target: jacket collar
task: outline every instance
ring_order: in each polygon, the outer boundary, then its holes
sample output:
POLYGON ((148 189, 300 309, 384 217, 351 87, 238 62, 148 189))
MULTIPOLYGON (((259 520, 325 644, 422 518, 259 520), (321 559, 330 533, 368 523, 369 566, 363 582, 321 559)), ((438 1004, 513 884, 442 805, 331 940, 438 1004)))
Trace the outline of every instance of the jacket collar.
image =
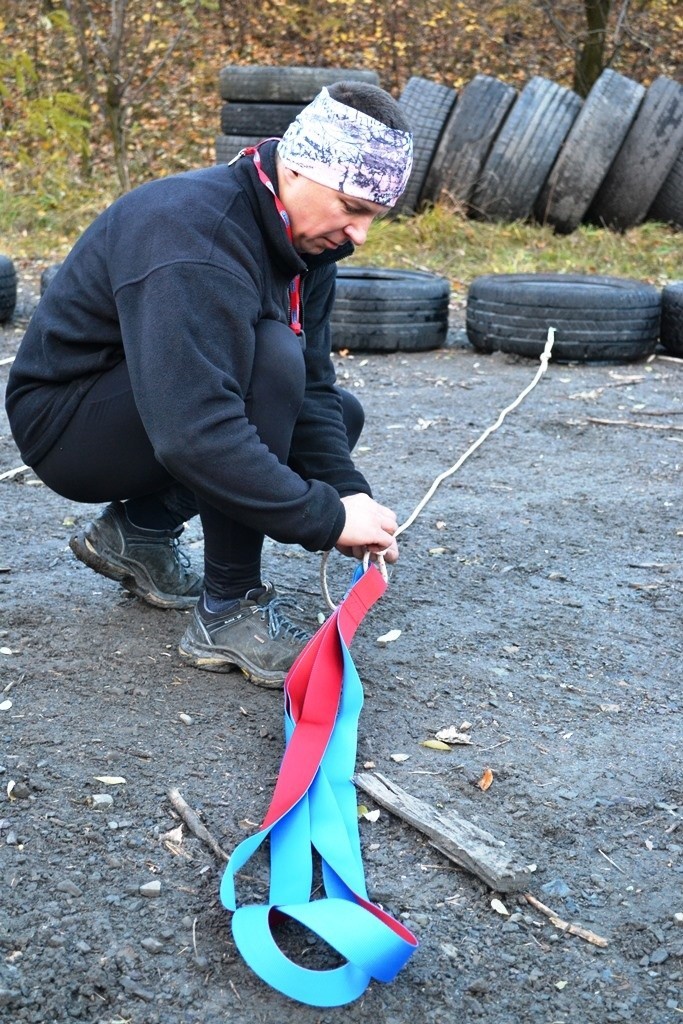
MULTIPOLYGON (((239 159, 234 166, 237 179, 244 185, 257 208, 259 217, 264 226, 267 243, 277 264, 290 279, 297 274, 303 274, 318 267, 336 262, 354 253, 354 245, 349 241, 335 249, 327 250, 319 254, 301 254, 296 251, 289 240, 286 230, 278 213, 271 192, 260 180, 252 159, 248 156, 239 159)), ((260 150, 263 168, 277 192, 278 186, 276 159, 277 139, 263 143, 260 150)))

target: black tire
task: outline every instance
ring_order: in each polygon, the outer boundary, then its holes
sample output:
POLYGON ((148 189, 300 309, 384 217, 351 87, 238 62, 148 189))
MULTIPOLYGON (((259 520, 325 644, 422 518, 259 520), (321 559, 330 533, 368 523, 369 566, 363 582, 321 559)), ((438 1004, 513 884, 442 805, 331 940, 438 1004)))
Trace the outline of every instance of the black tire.
POLYGON ((593 275, 561 274, 503 274, 483 276, 472 280, 467 297, 466 327, 469 340, 476 349, 483 352, 502 351, 536 358, 543 352, 550 326, 556 330, 552 358, 561 361, 590 361, 595 360, 626 361, 642 358, 654 352, 659 336, 661 304, 660 291, 653 286, 635 280, 593 275))
POLYGON ((412 213, 419 208, 422 191, 433 155, 439 143, 444 127, 458 96, 454 89, 419 77, 411 77, 406 85, 399 99, 399 104, 410 125, 413 136, 413 167, 406 189, 394 208, 395 212, 412 213))
POLYGON ((253 103, 230 102, 223 104, 221 111, 221 130, 223 134, 239 136, 247 134, 260 133, 262 137, 281 136, 303 108, 303 104, 253 103))
POLYGON ((535 213, 538 222, 551 224, 558 234, 569 234, 577 228, 588 210, 613 162, 627 134, 645 94, 645 87, 607 68, 592 88, 571 128, 556 162, 536 204, 535 213))
POLYGON ((309 103, 322 88, 342 80, 356 80, 379 86, 379 77, 375 72, 361 69, 258 65, 244 66, 231 65, 220 70, 219 77, 220 96, 223 100, 246 102, 309 103))
POLYGON ((17 298, 17 279, 15 267, 11 258, 4 255, 0 255, 0 323, 5 323, 11 319, 15 311, 17 298))
POLYGON ((659 221, 670 224, 676 227, 683 228, 683 147, 647 214, 648 219, 659 221))
POLYGON ((42 271, 40 281, 40 295, 42 296, 45 292, 47 288, 55 277, 61 266, 61 262, 50 266, 49 266, 42 271))
POLYGON ((263 140, 264 136, 244 136, 220 135, 215 138, 215 143, 216 163, 224 163, 229 162, 244 148, 254 145, 263 140))
POLYGON ((358 266, 340 266, 338 270, 336 296, 331 318, 332 349, 384 352, 405 351, 422 351, 441 347, 445 342, 448 330, 448 311, 450 287, 447 279, 430 273, 358 266))
POLYGON ((588 213, 588 217, 594 222, 622 231, 644 220, 656 196, 668 175, 683 145, 683 85, 661 75, 649 87, 629 132, 588 213))
POLYGON ((527 83, 511 110, 492 148, 472 197, 471 211, 475 216, 493 220, 527 220, 531 215, 539 195, 561 147, 581 107, 581 98, 571 90, 537 75, 527 83))
POLYGON ((435 203, 444 192, 454 202, 467 206, 493 143, 517 95, 515 88, 493 77, 479 74, 475 76, 461 92, 447 121, 440 141, 434 153, 421 194, 421 201, 435 203))
POLYGON ((660 338, 663 347, 671 354, 678 357, 683 357, 683 280, 666 285, 662 291, 662 306, 661 315, 660 338))

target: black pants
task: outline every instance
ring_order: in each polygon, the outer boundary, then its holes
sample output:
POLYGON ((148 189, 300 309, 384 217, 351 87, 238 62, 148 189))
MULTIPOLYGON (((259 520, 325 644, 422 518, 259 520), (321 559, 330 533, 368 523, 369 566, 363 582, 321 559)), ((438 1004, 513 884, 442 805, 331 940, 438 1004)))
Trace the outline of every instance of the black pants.
MULTIPOLYGON (((260 582, 260 566, 263 535, 226 515, 175 480, 156 459, 135 404, 125 361, 101 376, 86 395, 58 441, 34 470, 52 490, 74 501, 96 503, 126 499, 129 518, 135 525, 151 529, 172 530, 199 513, 204 534, 205 584, 209 593, 217 597, 238 597, 260 582)), ((283 464, 287 464, 294 426, 303 399, 305 379, 303 361, 298 340, 286 326, 272 321, 261 321, 256 331, 256 352, 252 378, 245 404, 247 417, 256 428, 260 438, 283 464)), ((350 450, 355 446, 365 421, 362 407, 355 397, 339 387, 350 450)))

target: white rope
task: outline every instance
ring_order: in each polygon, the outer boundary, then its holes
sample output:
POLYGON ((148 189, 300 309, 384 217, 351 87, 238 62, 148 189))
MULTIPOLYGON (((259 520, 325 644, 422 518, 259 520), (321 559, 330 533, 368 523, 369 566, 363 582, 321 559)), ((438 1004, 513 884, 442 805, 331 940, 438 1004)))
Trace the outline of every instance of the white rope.
MULTIPOLYGON (((547 370, 555 336, 555 328, 549 327, 543 351, 540 356, 540 364, 533 379, 511 404, 500 413, 496 421, 483 432, 480 436, 451 467, 437 476, 424 496, 407 519, 395 531, 394 538, 398 536, 412 525, 443 481, 455 473, 489 436, 501 426, 507 415, 521 404, 521 403, 536 386, 547 370)), ((332 602, 327 584, 326 573, 327 560, 330 552, 323 552, 321 566, 321 590, 330 610, 335 610, 336 605, 332 602)), ((380 554, 376 560, 386 579, 386 569, 383 558, 380 554)), ((368 566, 369 554, 364 557, 364 567, 368 566)))

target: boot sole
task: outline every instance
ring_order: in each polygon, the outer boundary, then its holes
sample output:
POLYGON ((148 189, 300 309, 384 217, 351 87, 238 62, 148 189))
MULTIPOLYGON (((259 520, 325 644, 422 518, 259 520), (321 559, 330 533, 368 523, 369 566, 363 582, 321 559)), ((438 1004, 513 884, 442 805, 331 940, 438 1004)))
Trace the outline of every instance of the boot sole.
POLYGON ((93 548, 84 531, 82 531, 69 539, 69 546, 74 554, 80 561, 99 574, 120 583, 125 590, 140 598, 149 604, 162 609, 188 609, 194 607, 197 597, 184 597, 177 595, 167 595, 162 592, 149 590, 141 586, 132 570, 124 562, 119 562, 112 556, 105 558, 93 548))
POLYGON ((269 676, 265 676, 262 671, 237 660, 231 660, 228 655, 218 654, 215 650, 198 645, 189 644, 184 647, 182 643, 178 648, 180 656, 188 663, 201 670, 223 673, 238 670, 250 681, 259 686, 270 689, 283 689, 285 676, 281 674, 269 676))

